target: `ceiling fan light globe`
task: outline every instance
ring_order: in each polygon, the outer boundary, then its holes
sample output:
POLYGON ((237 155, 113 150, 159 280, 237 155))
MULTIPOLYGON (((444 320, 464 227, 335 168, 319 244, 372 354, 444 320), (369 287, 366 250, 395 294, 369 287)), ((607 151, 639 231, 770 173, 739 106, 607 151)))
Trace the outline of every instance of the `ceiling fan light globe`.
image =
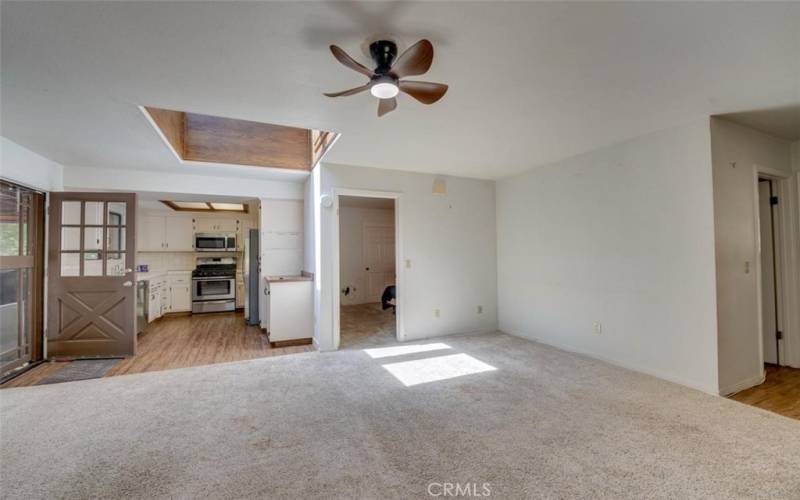
POLYGON ((385 82, 381 82, 373 85, 370 89, 371 94, 375 97, 381 99, 388 99, 396 97, 399 92, 399 87, 393 83, 385 82))

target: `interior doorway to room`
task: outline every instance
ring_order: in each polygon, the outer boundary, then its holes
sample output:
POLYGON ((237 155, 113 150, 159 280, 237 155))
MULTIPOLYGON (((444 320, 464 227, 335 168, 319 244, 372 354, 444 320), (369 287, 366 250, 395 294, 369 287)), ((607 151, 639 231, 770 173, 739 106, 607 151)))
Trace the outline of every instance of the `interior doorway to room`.
POLYGON ((44 194, 4 181, 0 180, 0 379, 10 377, 31 364, 42 359, 43 317, 44 236, 45 217, 44 212, 44 194))
POLYGON ((776 211, 778 200, 776 193, 775 181, 769 178, 758 178, 758 185, 760 241, 760 262, 762 329, 763 358, 766 365, 782 365, 782 344, 780 290, 780 261, 778 257, 779 245, 776 240, 776 211))
POLYGON ((352 196, 339 196, 339 262, 340 348, 364 347, 394 342, 397 336, 397 312, 396 227, 395 199, 352 196))

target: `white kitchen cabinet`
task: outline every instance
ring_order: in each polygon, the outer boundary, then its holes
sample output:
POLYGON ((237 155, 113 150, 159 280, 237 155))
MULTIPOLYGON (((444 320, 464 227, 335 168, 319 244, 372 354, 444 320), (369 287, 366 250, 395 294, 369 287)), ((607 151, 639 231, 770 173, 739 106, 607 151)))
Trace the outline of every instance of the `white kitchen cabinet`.
POLYGON ((313 335, 313 280, 297 277, 287 277, 283 279, 270 278, 267 287, 267 314, 265 320, 270 342, 275 343, 303 339, 311 339, 313 335))
POLYGON ((142 215, 137 220, 137 250, 146 252, 179 251, 193 251, 194 238, 193 223, 191 217, 178 215, 162 216, 142 215))
POLYGON ((237 272, 236 277, 236 308, 244 308, 245 291, 243 274, 241 272, 237 272))
POLYGON ((190 217, 180 216, 167 216, 165 219, 165 237, 166 249, 170 251, 185 251, 190 252, 194 251, 194 234, 193 221, 190 217))
POLYGON ((191 311, 191 272, 179 273, 174 273, 170 272, 168 277, 169 289, 169 312, 184 312, 191 311))
POLYGON ((161 277, 150 279, 149 285, 148 312, 148 322, 151 322, 161 317, 164 313, 165 301, 163 295, 165 292, 165 279, 161 277))
POLYGON ((237 219, 229 218, 207 217, 195 217, 195 231, 203 233, 224 232, 237 233, 241 222, 237 219))
POLYGON ((142 215, 137 218, 137 238, 136 245, 138 251, 164 251, 165 222, 165 217, 159 216, 142 215))

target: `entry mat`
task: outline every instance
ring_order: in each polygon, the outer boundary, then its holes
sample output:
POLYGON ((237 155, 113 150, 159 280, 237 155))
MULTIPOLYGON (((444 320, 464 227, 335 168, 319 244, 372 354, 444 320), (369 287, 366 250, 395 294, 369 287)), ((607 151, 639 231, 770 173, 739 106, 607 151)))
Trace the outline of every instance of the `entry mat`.
POLYGON ((70 362, 64 367, 48 376, 35 385, 43 385, 74 381, 93 379, 102 377, 122 359, 94 359, 90 360, 78 360, 70 362))

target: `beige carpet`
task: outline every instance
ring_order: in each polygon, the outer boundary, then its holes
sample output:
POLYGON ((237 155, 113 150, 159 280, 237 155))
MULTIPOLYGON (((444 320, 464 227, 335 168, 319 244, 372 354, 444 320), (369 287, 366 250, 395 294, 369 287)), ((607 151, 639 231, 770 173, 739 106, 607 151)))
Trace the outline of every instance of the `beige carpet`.
POLYGON ((245 498, 428 498, 429 483, 488 483, 493 498, 719 498, 800 499, 800 422, 500 333, 468 337, 449 337, 417 343, 433 350, 415 353, 367 352, 355 349, 323 354, 315 353, 0 391, 2 445, 0 471, 3 496, 18 498, 245 498))

